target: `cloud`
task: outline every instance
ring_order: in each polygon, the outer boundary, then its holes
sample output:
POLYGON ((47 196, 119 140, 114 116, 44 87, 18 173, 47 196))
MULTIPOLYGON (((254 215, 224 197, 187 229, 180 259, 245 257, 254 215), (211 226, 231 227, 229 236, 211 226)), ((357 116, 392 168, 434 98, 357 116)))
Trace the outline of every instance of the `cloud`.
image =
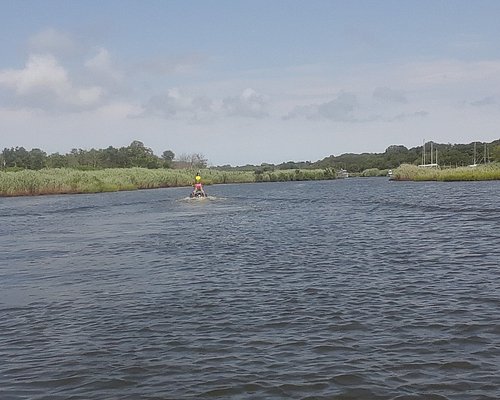
POLYGON ((141 72, 153 73, 158 75, 181 74, 190 73, 196 70, 202 63, 206 61, 207 57, 201 54, 194 53, 184 55, 165 57, 158 57, 147 60, 137 65, 137 70, 141 72))
POLYGON ((66 53, 74 50, 76 46, 74 41, 70 35, 63 33, 52 28, 47 28, 30 37, 28 41, 29 46, 35 53, 66 53))
POLYGON ((467 62, 455 60, 440 60, 435 61, 409 64, 401 68, 401 72, 408 85, 413 86, 424 87, 446 85, 457 85, 462 86, 468 84, 477 84, 481 82, 487 82, 490 84, 500 84, 500 60, 467 62))
POLYGON ((192 97, 184 95, 176 88, 168 90, 167 94, 158 95, 151 97, 144 107, 144 111, 141 116, 154 116, 166 118, 168 119, 182 117, 194 120, 199 120, 207 117, 212 114, 214 109, 212 100, 203 96, 192 97))
POLYGON ((414 118, 423 118, 428 116, 430 112, 424 111, 416 111, 418 112, 408 113, 403 113, 399 114, 394 117, 387 120, 388 122, 403 121, 414 118))
POLYGON ((408 101, 403 91, 391 89, 387 87, 377 87, 373 93, 373 98, 389 103, 401 103, 403 104, 408 102, 408 101))
POLYGON ((261 119, 268 116, 267 107, 267 103, 263 95, 259 94, 252 89, 245 89, 241 95, 228 97, 218 100, 203 96, 191 96, 181 93, 180 89, 175 88, 169 90, 164 94, 152 96, 144 106, 144 111, 141 116, 146 116, 151 115, 171 119, 186 119, 196 121, 205 121, 211 119, 217 119, 225 117, 241 117, 261 119))
POLYGON ((471 102, 470 105, 477 107, 481 107, 491 105, 496 104, 496 101, 494 97, 492 96, 488 96, 476 101, 471 102))
POLYGON ((360 122, 361 120, 355 117, 353 113, 359 107, 357 98, 354 94, 342 92, 334 99, 330 101, 322 103, 295 107, 291 112, 284 117, 284 119, 302 118, 313 119, 324 119, 343 122, 360 122))
POLYGON ((75 110, 79 108, 86 108, 94 106, 98 104, 104 95, 104 91, 101 87, 92 85, 79 87, 74 85, 70 80, 66 69, 58 63, 57 59, 51 55, 31 55, 23 69, 14 69, 0 70, 0 87, 4 87, 11 90, 15 95, 13 100, 16 105, 23 107, 23 106, 34 107, 44 109, 51 109, 58 108, 75 110))
POLYGON ((243 91, 241 95, 237 97, 225 97, 222 102, 222 107, 225 114, 231 116, 255 118, 264 118, 268 116, 267 107, 267 103, 263 95, 250 88, 248 88, 243 91))
POLYGON ((91 58, 84 62, 84 66, 90 71, 96 75, 101 78, 107 79, 111 79, 115 81, 120 81, 123 77, 122 73, 115 68, 112 64, 111 58, 109 52, 104 48, 99 48, 96 54, 91 58))
POLYGON ((12 88, 19 95, 25 95, 41 89, 48 89, 55 92, 60 93, 68 89, 69 84, 66 70, 58 64, 57 60, 53 56, 47 55, 32 55, 29 59, 24 69, 18 70, 13 69, 0 71, 0 85, 12 88))

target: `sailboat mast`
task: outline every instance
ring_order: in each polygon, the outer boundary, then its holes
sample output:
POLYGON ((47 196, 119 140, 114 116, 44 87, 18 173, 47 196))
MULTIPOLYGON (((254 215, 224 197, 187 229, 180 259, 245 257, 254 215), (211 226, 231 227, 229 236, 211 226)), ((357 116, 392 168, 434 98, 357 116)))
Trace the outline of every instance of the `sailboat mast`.
POLYGON ((425 140, 424 138, 423 145, 423 151, 422 158, 423 156, 422 160, 422 164, 425 165, 426 158, 425 155, 425 140))

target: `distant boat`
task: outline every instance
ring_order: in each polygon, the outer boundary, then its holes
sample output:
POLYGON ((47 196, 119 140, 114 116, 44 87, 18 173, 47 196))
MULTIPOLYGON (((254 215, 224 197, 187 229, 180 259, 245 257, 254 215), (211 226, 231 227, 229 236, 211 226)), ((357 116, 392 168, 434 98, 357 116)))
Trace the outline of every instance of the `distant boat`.
POLYGON ((387 175, 389 178, 390 179, 394 178, 393 177, 393 171, 390 169, 389 168, 387 175))
POLYGON ((476 156, 476 142, 474 142, 474 151, 473 164, 469 165, 469 167, 477 167, 476 156))
POLYGON ((425 138, 424 141, 422 151, 422 164, 418 165, 419 167, 434 168, 439 168, 438 161, 438 151, 436 148, 435 153, 435 162, 433 162, 433 157, 434 153, 433 148, 433 143, 431 140, 430 145, 430 163, 426 163, 426 153, 425 138))
POLYGON ((347 170, 341 168, 341 169, 336 172, 336 178, 338 179, 342 179, 350 177, 349 176, 349 172, 348 174, 347 170))

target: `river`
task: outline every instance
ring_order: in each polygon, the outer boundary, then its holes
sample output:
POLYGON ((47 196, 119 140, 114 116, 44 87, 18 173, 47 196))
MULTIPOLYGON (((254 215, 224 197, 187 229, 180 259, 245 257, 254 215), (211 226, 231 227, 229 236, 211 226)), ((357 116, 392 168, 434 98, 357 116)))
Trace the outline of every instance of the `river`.
POLYGON ((331 181, 207 186, 212 199, 187 200, 188 188, 176 188, 102 194, 0 198, 0 400, 40 399, 370 399, 424 400, 443 399, 499 399, 500 388, 500 182, 428 183, 392 182, 382 178, 350 179, 331 181))

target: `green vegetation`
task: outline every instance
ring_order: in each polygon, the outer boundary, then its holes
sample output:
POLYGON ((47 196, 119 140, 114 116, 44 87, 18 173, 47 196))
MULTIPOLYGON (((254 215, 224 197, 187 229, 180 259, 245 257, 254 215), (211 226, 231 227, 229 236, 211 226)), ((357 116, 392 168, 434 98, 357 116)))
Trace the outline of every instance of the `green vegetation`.
MULTIPOLYGON (((346 169, 350 176, 368 177, 373 176, 387 176, 388 170, 393 169, 393 180, 485 180, 500 179, 500 139, 490 143, 450 144, 431 143, 439 156, 439 164, 442 168, 431 169, 417 167, 423 160, 421 147, 409 148, 399 145, 389 146, 384 153, 373 153, 332 155, 316 162, 305 161, 297 162, 290 161, 277 165, 265 163, 258 166, 250 165, 234 167, 229 165, 207 168, 208 162, 203 155, 197 153, 177 156, 170 150, 165 150, 159 158, 140 141, 133 141, 128 147, 84 150, 75 148, 65 155, 57 153, 48 155, 40 149, 27 150, 22 147, 6 148, 0 153, 0 196, 10 196, 67 193, 86 193, 168 187, 190 186, 196 171, 201 169, 204 184, 291 181, 334 179, 341 176, 341 171, 346 169), (474 162, 482 164, 474 168, 466 167, 474 162)), ((430 142, 425 147, 430 150, 430 142)))
MULTIPOLYGON (((40 149, 27 150, 22 147, 4 148, 0 155, 0 169, 6 171, 15 171, 25 169, 39 170, 46 168, 70 168, 84 170, 96 170, 110 168, 125 168, 138 167, 152 169, 202 169, 207 167, 209 161, 200 153, 175 155, 171 150, 164 151, 160 157, 156 156, 152 150, 139 141, 133 141, 129 146, 118 148, 110 146, 105 149, 93 149, 89 150, 73 149, 67 154, 54 153, 49 155, 40 149)), ((222 171, 247 171, 259 173, 280 170, 346 169, 351 176, 372 176, 377 168, 382 176, 384 170, 394 169, 403 164, 421 164, 423 160, 422 153, 422 146, 414 147, 409 149, 401 145, 391 145, 382 153, 344 154, 336 156, 332 155, 316 162, 306 161, 289 161, 277 165, 266 163, 259 165, 251 165, 237 166, 226 165, 210 168, 222 171)), ((500 139, 489 143, 480 142, 465 144, 441 144, 432 142, 433 148, 438 154, 439 164, 451 167, 466 166, 474 162, 481 163, 493 161, 500 162, 500 139)), ((427 142, 426 147, 428 161, 431 142, 427 142)))
MULTIPOLYGON (((384 153, 345 154, 337 156, 332 155, 310 165, 311 168, 345 168, 351 173, 358 173, 375 168, 382 170, 394 169, 403 164, 410 164, 417 165, 422 163, 422 146, 415 147, 409 149, 404 146, 398 145, 394 145, 388 147, 384 153)), ((464 144, 441 144, 432 142, 433 149, 438 152, 438 160, 440 165, 451 167, 468 166, 474 162, 474 143, 464 144)), ((495 161, 500 162, 500 139, 489 143, 480 142, 476 142, 476 159, 477 163, 483 163, 491 161, 495 161)), ((431 142, 426 142, 427 162, 429 162, 431 142)))
POLYGON ((181 155, 174 161, 175 154, 170 150, 163 151, 161 158, 155 155, 152 150, 139 141, 133 141, 129 146, 118 148, 110 146, 105 149, 93 149, 89 150, 77 149, 72 149, 70 153, 63 155, 55 153, 49 155, 45 152, 36 148, 29 151, 23 147, 5 148, 0 154, 0 167, 4 170, 17 170, 26 169, 39 170, 45 168, 71 168, 83 170, 95 170, 109 168, 124 168, 139 167, 152 169, 177 167, 184 168, 205 168, 208 161, 200 154, 181 155))
MULTIPOLYGON (((108 169, 92 171, 84 171, 66 168, 59 169, 25 170, 14 172, 0 172, 0 196, 13 196, 76 193, 93 193, 115 191, 170 187, 188 186, 192 185, 196 170, 180 169, 156 169, 136 168, 108 169)), ((299 170, 257 173, 250 171, 221 171, 209 169, 201 170, 204 184, 243 183, 277 181, 325 179, 335 179, 334 173, 330 170, 299 170)))
POLYGON ((413 165, 404 164, 393 171, 393 180, 400 180, 423 181, 467 181, 490 180, 500 180, 500 163, 491 163, 489 164, 479 165, 475 167, 442 168, 426 168, 413 165))
POLYGON ((371 168, 363 171, 359 176, 364 177, 376 177, 387 176, 389 171, 390 170, 386 169, 381 170, 377 168, 371 168))
POLYGON ((336 174, 334 170, 329 168, 324 169, 298 169, 292 170, 258 171, 255 172, 255 182, 267 182, 290 181, 320 180, 331 179, 336 179, 336 174))

